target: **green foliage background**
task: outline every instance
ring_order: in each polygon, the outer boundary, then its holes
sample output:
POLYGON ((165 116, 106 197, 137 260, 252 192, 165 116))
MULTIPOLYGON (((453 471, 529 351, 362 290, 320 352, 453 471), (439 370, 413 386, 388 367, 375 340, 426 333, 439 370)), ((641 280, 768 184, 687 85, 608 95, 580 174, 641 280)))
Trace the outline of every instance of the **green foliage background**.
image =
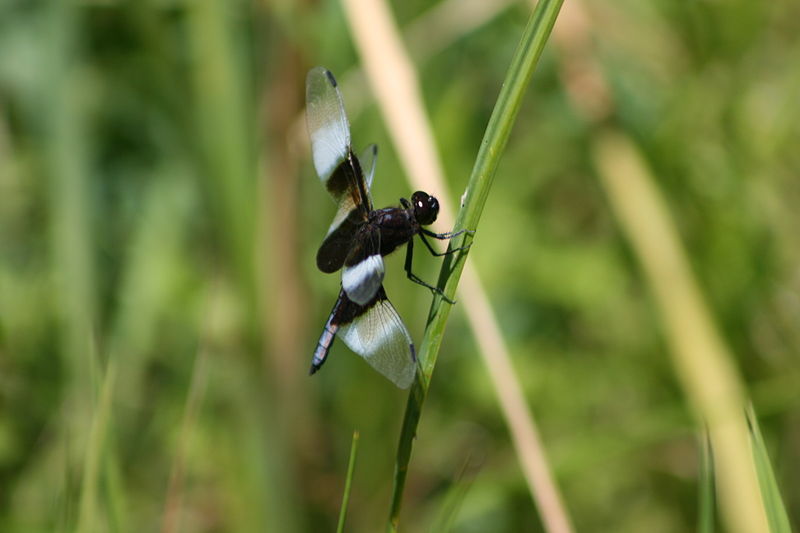
MULTIPOLYGON (((361 434, 347 530, 376 531, 384 523, 405 396, 337 342, 327 366, 312 378, 306 376, 311 353, 338 290, 338 278, 317 273, 313 257, 334 209, 313 173, 301 117, 305 71, 319 63, 342 75, 359 62, 337 2, 75 1, 5 0, 0 6, 0 531, 315 531, 335 528, 353 428, 361 434)), ((597 129, 572 104, 565 90, 562 58, 548 45, 506 150, 470 256, 485 282, 568 507, 578 531, 687 531, 696 526, 700 445, 668 359, 658 317, 631 251, 618 229, 590 162, 589 143, 597 129)), ((617 108, 608 121, 638 142, 671 208, 701 285, 751 392, 791 522, 800 521, 800 422, 797 391, 800 380, 800 208, 800 6, 792 2, 587 2, 596 64, 608 81, 617 108)), ((428 531, 467 484, 465 499, 450 518, 454 532, 542 530, 474 342, 457 305, 446 335, 414 449, 402 518, 409 531, 428 531)), ((520 2, 431 56, 422 41, 413 43, 427 104, 452 190, 461 192, 530 5, 520 2)), ((355 147, 378 141, 381 149, 373 196, 379 206, 411 193, 366 86, 356 81, 344 95, 351 117, 355 147)), ((401 256, 388 259, 386 288, 416 339, 422 334, 430 293, 405 281, 401 256)), ((391 6, 403 27, 432 6, 413 0, 391 6)), ((434 279, 438 262, 418 254, 415 268, 424 279, 434 279)))

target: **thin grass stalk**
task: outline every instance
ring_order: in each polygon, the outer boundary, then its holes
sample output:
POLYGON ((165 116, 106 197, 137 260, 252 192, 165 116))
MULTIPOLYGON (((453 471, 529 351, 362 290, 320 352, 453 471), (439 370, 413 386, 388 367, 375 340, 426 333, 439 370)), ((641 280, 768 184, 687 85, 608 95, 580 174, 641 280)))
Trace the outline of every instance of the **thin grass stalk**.
POLYGON ((337 533, 343 533, 351 490, 352 481, 360 436, 358 430, 354 430, 352 438, 351 447, 343 496, 342 500, 337 528, 337 533))
MULTIPOLYGON (((456 220, 454 231, 462 229, 476 229, 491 186, 498 163, 507 141, 526 89, 557 16, 563 0, 542 0, 532 14, 513 59, 488 125, 469 181, 465 192, 463 205, 456 220)), ((403 494, 413 442, 421 413, 451 307, 439 296, 435 296, 429 313, 428 324, 419 351, 419 373, 410 393, 399 441, 388 530, 397 531, 403 494)), ((448 298, 453 298, 463 269, 466 252, 446 256, 441 269, 438 283, 448 298)), ((461 246, 469 244, 473 238, 466 233, 464 238, 454 245, 461 246)))

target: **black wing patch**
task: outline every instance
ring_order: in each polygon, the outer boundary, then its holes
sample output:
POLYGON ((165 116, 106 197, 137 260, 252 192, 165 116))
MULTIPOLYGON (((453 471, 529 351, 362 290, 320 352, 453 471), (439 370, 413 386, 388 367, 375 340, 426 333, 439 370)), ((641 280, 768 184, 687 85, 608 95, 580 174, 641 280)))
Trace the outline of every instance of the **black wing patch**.
POLYGON ((359 210, 353 208, 342 217, 334 219, 334 225, 318 250, 316 259, 318 268, 325 273, 334 273, 343 267, 345 260, 350 252, 354 240, 359 231, 365 224, 362 214, 359 210))

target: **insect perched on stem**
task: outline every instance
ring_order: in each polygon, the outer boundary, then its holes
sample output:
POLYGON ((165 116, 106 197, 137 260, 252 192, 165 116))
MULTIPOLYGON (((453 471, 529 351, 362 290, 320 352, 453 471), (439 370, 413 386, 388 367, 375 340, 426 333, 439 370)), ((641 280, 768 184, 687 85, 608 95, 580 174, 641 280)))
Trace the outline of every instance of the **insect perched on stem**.
POLYGON ((387 297, 382 284, 384 273, 383 257, 407 243, 405 266, 408 279, 440 295, 451 304, 440 289, 423 281, 412 272, 413 238, 419 236, 432 255, 441 256, 464 249, 456 248, 438 254, 425 237, 447 240, 464 232, 438 234, 423 228, 435 221, 439 211, 438 199, 421 191, 414 192, 410 200, 400 199, 401 207, 373 208, 370 194, 377 154, 377 145, 369 145, 359 159, 351 148, 349 124, 335 78, 327 69, 317 67, 308 72, 306 90, 306 114, 315 170, 338 205, 338 210, 317 255, 317 266, 323 272, 332 273, 342 269, 342 287, 314 352, 310 373, 314 373, 322 366, 337 335, 355 352, 399 387, 408 388, 413 381, 416 369, 416 358, 413 342, 405 326, 387 297))

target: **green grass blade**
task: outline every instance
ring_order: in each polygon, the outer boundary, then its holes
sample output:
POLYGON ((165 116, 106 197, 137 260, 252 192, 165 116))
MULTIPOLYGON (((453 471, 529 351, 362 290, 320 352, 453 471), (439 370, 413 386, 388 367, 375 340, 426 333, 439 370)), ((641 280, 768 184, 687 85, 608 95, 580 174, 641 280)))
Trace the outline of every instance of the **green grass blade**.
POLYGON ((116 365, 112 358, 108 363, 93 418, 87 445, 83 470, 78 520, 76 531, 82 533, 95 531, 100 527, 98 523, 100 515, 97 504, 101 471, 105 458, 108 453, 108 433, 111 420, 112 406, 112 399, 116 377, 116 365))
POLYGON ((716 507, 715 494, 715 477, 713 451, 709 434, 706 429, 702 434, 699 484, 698 533, 713 533, 715 525, 715 511, 716 507))
POLYGON ((198 145, 202 151, 200 174, 204 179, 205 190, 214 214, 221 229, 219 241, 234 269, 245 299, 258 295, 253 287, 255 278, 253 254, 255 219, 252 197, 255 191, 253 178, 256 174, 255 159, 251 149, 254 145, 255 125, 247 115, 246 106, 252 104, 251 95, 247 89, 249 80, 238 60, 239 51, 233 23, 225 3, 211 0, 202 0, 188 4, 188 33, 198 62, 192 70, 195 96, 195 125, 198 145))
POLYGON ((342 501, 336 533, 341 533, 344 531, 344 527, 351 488, 353 473, 354 473, 355 461, 357 453, 359 437, 359 433, 356 429, 353 433, 350 455, 348 465, 347 473, 342 501))
POLYGON ((769 458, 753 407, 750 404, 746 410, 746 414, 757 476, 764 504, 771 533, 791 533, 791 526, 769 458))
MULTIPOLYGON (((465 192, 463 205, 456 220, 454 231, 466 228, 472 230, 476 229, 492 184, 494 175, 522 101, 526 89, 560 9, 563 0, 542 0, 537 5, 528 23, 511 63, 485 133, 465 192)), ((419 352, 419 371, 409 397, 398 446, 389 523, 389 531, 397 530, 403 493, 413 442, 430 379, 435 365, 451 306, 439 296, 435 296, 429 314, 428 323, 419 352)), ((441 269, 438 286, 444 286, 444 293, 448 298, 453 299, 464 265, 465 252, 446 256, 441 269)), ((451 245, 463 246, 471 243, 472 237, 466 233, 463 241, 451 245)))

